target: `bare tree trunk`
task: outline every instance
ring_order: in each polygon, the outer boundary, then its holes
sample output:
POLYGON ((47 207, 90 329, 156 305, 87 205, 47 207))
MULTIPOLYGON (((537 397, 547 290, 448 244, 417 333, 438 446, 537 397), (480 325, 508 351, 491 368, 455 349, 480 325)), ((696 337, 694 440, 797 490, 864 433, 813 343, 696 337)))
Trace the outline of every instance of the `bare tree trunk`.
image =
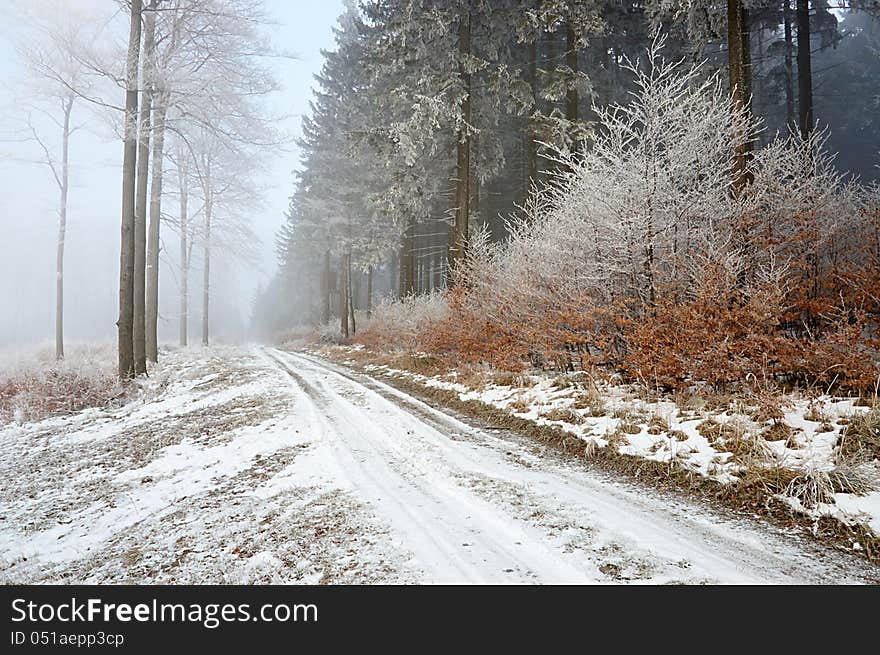
POLYGON ((415 274, 414 245, 414 234, 415 226, 411 217, 407 223, 406 230, 402 236, 400 252, 400 266, 399 271, 400 275, 399 292, 399 297, 404 298, 415 294, 416 289, 415 274))
POLYGON ((69 179, 69 154, 70 120, 74 99, 72 94, 64 99, 64 113, 62 137, 62 149, 59 216, 56 261, 56 305, 55 328, 56 360, 64 359, 63 321, 64 303, 64 251, 65 245, 69 179))
POLYGON ((349 311, 348 307, 349 303, 348 295, 347 265, 345 255, 340 260, 340 273, 338 282, 339 292, 339 306, 341 334, 344 339, 348 339, 350 335, 349 330, 349 311))
MULTIPOLYGON (((459 57, 459 76, 463 84, 465 96, 462 105, 462 120, 464 124, 458 134, 457 149, 457 162, 456 211, 452 242, 449 248, 449 258, 450 266, 454 272, 456 267, 466 256, 469 236, 470 190, 470 151, 471 93, 471 76, 464 62, 470 54, 471 44, 469 3, 466 3, 460 13, 458 33, 459 57)), ((454 276, 447 282, 451 285, 455 283, 454 276)))
MULTIPOLYGON (((210 286, 210 256, 211 252, 210 247, 212 211, 212 201, 210 189, 210 182, 205 187, 205 230, 204 253, 203 286, 202 319, 202 344, 206 346, 209 344, 209 308, 210 286)), ((208 180, 210 180, 210 171, 208 171, 208 180)))
POLYGON ((146 307, 146 358, 155 363, 158 359, 157 336, 159 267, 161 203, 163 176, 164 138, 167 95, 160 92, 157 96, 158 102, 154 110, 154 133, 152 157, 152 180, 150 190, 150 210, 147 246, 147 275, 146 286, 147 290, 146 307))
POLYGON ((330 252, 328 248, 324 255, 324 268, 322 276, 322 282, 321 286, 322 296, 322 324, 326 324, 330 321, 331 299, 331 295, 332 291, 330 283, 331 270, 330 267, 330 252))
POLYGON ((799 110, 799 127, 802 137, 806 139, 812 134, 814 127, 814 117, 812 89, 811 54, 811 36, 809 4, 808 0, 797 0, 796 4, 797 38, 797 54, 799 110))
POLYGON ((368 267, 367 276, 367 281, 366 304, 366 314, 368 319, 370 319, 372 314, 372 302, 373 280, 373 267, 372 265, 368 267))
MULTIPOLYGON (((728 0, 728 32, 729 82, 734 105, 738 108, 748 111, 750 107, 751 85, 750 37, 750 29, 747 10, 744 6, 743 0, 728 0)), ((751 138, 746 138, 736 149, 733 162, 732 181, 734 194, 739 195, 746 186, 751 183, 751 176, 748 170, 752 147, 751 138)))
POLYGON ((433 276, 433 280, 432 285, 434 289, 440 289, 442 286, 442 256, 440 252, 436 252, 434 255, 433 276))
POLYGON ((352 334, 356 334, 355 305, 356 301, 353 284, 352 274, 351 253, 349 252, 347 256, 347 266, 346 270, 347 282, 348 308, 350 319, 350 328, 352 334))
POLYGON ((188 342, 188 278, 190 262, 189 257, 188 234, 188 176, 186 164, 179 164, 178 170, 180 190, 180 301, 179 339, 181 346, 186 346, 188 342))
POLYGON ((131 0, 130 32, 126 68, 126 93, 124 139, 120 264, 118 336, 118 364, 120 377, 124 379, 134 377, 133 329, 134 317, 134 265, 135 183, 137 151, 138 73, 140 49, 142 0, 131 0))
POLYGON ((145 331, 146 325, 145 304, 146 252, 147 196, 151 131, 152 127, 151 112, 152 104, 151 73, 155 44, 155 12, 147 11, 144 16, 144 74, 140 120, 137 161, 134 262, 135 266, 134 275, 133 344, 135 375, 146 374, 146 356, 145 331))
POLYGON ((789 130, 789 134, 793 130, 795 118, 793 83, 793 63, 792 58, 793 46, 793 42, 791 18, 791 7, 790 0, 784 0, 783 7, 784 31, 784 66, 786 74, 785 83, 786 113, 786 124, 789 130))
MULTIPOLYGON (((527 197, 530 191, 531 185, 537 181, 538 173, 538 169, 537 146, 535 141, 534 126, 530 121, 527 127, 525 136, 526 142, 527 174, 527 180, 525 196, 527 197)), ((532 112, 533 116, 538 109, 537 64, 538 52, 537 35, 535 41, 529 44, 529 66, 528 70, 529 78, 534 105, 532 112)))
MULTIPOLYGON (((577 38, 573 24, 569 22, 566 33, 566 64, 571 71, 576 74, 578 73, 578 57, 577 38)), ((573 123, 579 120, 579 95, 577 89, 573 86, 568 88, 566 95, 566 118, 573 123)))

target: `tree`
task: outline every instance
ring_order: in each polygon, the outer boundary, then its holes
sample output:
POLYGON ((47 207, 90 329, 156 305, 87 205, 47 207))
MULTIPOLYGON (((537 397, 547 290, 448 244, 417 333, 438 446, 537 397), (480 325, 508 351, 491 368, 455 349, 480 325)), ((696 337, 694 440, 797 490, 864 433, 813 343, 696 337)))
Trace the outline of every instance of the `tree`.
POLYGON ((152 129, 153 65, 155 54, 155 10, 157 2, 153 0, 143 13, 143 73, 138 134, 138 148, 136 170, 136 189, 134 239, 134 277, 133 330, 132 334, 135 375, 146 374, 146 260, 147 240, 148 182, 152 129))
POLYGON ((68 216, 68 201, 70 186, 70 138, 80 127, 72 123, 73 110, 80 93, 86 92, 90 84, 77 57, 78 44, 94 35, 89 26, 94 17, 71 8, 61 6, 54 0, 42 0, 23 7, 11 17, 25 30, 16 47, 16 53, 27 75, 20 87, 26 93, 15 102, 27 110, 26 127, 22 130, 23 138, 35 141, 42 155, 37 161, 48 168, 59 193, 56 251, 55 328, 55 355, 58 360, 64 358, 64 262, 68 216), (60 148, 56 148, 46 134, 57 131, 60 138, 60 148), (50 123, 50 127, 33 120, 33 112, 50 123))
MULTIPOLYGON (((728 31, 727 35, 729 84, 735 107, 749 112, 751 100, 751 54, 749 14, 743 0, 727 0, 728 16, 728 31)), ((749 184, 748 159, 753 145, 749 134, 739 142, 733 158, 732 185, 735 194, 740 194, 745 186, 749 184)))
POLYGON ((124 148, 122 172, 123 176, 120 263, 118 337, 118 364, 120 377, 124 379, 135 377, 135 356, 133 347, 135 308, 135 218, 136 173, 138 138, 138 72, 141 43, 142 0, 131 0, 130 19, 130 29, 126 62, 126 95, 124 125, 124 148))

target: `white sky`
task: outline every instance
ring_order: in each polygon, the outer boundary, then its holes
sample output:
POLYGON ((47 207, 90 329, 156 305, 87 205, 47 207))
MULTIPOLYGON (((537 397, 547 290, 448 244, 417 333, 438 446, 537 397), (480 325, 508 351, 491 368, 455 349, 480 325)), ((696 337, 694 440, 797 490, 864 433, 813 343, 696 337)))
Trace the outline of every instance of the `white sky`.
MULTIPOLYGON (((116 333, 122 143, 104 131, 100 134, 78 131, 71 140, 71 176, 65 266, 65 332, 69 341, 114 338, 116 333)), ((46 167, 20 161, 40 155, 35 143, 0 142, 0 346, 49 340, 53 335, 55 263, 58 191, 46 167)), ((268 14, 279 24, 270 30, 277 49, 298 54, 298 60, 277 60, 277 75, 284 88, 272 100, 273 109, 292 116, 282 128, 298 135, 301 115, 307 111, 314 76, 322 64, 320 49, 333 49, 332 28, 343 8, 343 0, 265 0, 268 14)), ((299 155, 294 144, 273 158, 265 207, 251 217, 253 228, 261 240, 262 261, 258 269, 219 270, 213 281, 212 303, 222 311, 224 304, 237 307, 243 322, 249 321, 251 303, 258 284, 265 284, 275 271, 274 237, 283 220, 299 155)), ((160 335, 172 340, 177 330, 175 273, 167 265, 161 269, 160 335)), ((0 82, 9 85, 22 74, 10 38, 10 26, 0 24, 0 82)), ((5 92, 0 104, 0 133, 7 133, 21 117, 21 109, 5 92)), ((190 326, 197 330, 200 305, 197 294, 191 293, 190 326)), ((114 0, 65 0, 69 3, 111 5, 114 0)), ((27 0, 0 0, 0 11, 27 0)), ((189 285, 196 291, 201 274, 197 268, 189 285)), ((176 253, 176 242, 170 241, 166 247, 176 253)), ((169 231, 162 238, 174 239, 169 231)))

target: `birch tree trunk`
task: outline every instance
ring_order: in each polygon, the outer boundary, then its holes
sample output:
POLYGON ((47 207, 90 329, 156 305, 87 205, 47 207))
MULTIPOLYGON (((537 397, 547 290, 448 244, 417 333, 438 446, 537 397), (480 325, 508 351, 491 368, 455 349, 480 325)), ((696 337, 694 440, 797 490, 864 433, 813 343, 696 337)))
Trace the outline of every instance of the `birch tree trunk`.
POLYGON ((142 1, 131 0, 130 32, 126 65, 126 93, 124 139, 120 264, 118 336, 118 371, 121 378, 128 379, 134 377, 133 329, 134 315, 134 234, 135 212, 135 182, 137 151, 138 73, 140 49, 142 1))
POLYGON ((69 152, 70 120, 74 99, 72 94, 64 98, 63 105, 64 116, 63 121, 59 217, 56 259, 56 303, 55 332, 56 360, 64 359, 63 321, 64 307, 64 253, 66 234, 66 227, 69 181, 69 152))

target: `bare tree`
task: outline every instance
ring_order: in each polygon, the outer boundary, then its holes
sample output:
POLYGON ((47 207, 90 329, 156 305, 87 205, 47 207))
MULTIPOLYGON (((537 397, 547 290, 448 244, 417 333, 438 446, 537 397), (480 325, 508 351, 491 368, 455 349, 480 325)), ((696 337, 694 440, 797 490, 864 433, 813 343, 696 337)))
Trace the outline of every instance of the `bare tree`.
POLYGON ((57 359, 64 358, 64 261, 67 227, 70 180, 70 138, 79 127, 72 124, 73 108, 78 97, 77 90, 83 92, 88 86, 75 52, 79 41, 88 37, 85 33, 91 17, 75 11, 64 11, 57 0, 43 0, 26 5, 13 17, 24 30, 16 51, 26 76, 19 88, 25 90, 23 97, 16 99, 16 104, 26 110, 25 124, 21 131, 25 140, 31 140, 38 146, 40 154, 35 162, 48 167, 59 194, 56 254, 55 334, 55 354, 57 359), (56 131, 60 138, 60 149, 46 135, 56 131), (45 120, 35 121, 34 114, 45 120))
POLYGON ((138 147, 136 173, 136 186, 134 260, 133 348, 135 375, 146 374, 146 313, 145 309, 147 200, 147 191, 150 155, 150 144, 152 129, 152 69, 155 47, 155 14, 153 10, 156 5, 155 0, 143 14, 143 85, 138 136, 138 147))
POLYGON ((135 360, 133 348, 133 341, 135 294, 135 194, 138 139, 137 134, 138 112, 138 72, 140 55, 142 24, 142 0, 131 0, 130 29, 126 62, 126 99, 125 106, 121 233, 118 335, 118 361, 120 378, 130 378, 135 376, 135 360))

